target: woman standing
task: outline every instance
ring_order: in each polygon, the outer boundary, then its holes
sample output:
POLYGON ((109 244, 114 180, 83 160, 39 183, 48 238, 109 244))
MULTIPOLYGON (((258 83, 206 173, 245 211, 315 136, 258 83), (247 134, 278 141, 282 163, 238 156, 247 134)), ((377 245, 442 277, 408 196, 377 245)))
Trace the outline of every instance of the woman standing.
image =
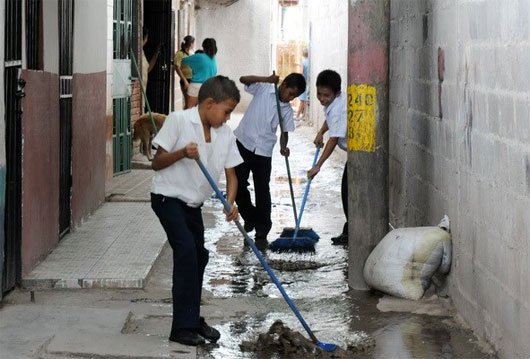
POLYGON ((195 54, 187 57, 182 60, 182 64, 187 65, 192 69, 192 77, 189 83, 188 91, 187 93, 189 97, 189 107, 193 107, 197 105, 199 90, 203 82, 204 82, 210 78, 216 76, 217 72, 217 63, 215 57, 217 50, 216 41, 212 38, 206 38, 202 44, 202 50, 197 51, 195 54))
POLYGON ((189 108, 189 97, 187 93, 188 89, 192 76, 192 69, 188 65, 182 64, 182 60, 190 55, 194 46, 195 37, 188 35, 184 37, 180 49, 176 53, 174 57, 175 70, 180 78, 180 85, 184 100, 184 109, 189 108))

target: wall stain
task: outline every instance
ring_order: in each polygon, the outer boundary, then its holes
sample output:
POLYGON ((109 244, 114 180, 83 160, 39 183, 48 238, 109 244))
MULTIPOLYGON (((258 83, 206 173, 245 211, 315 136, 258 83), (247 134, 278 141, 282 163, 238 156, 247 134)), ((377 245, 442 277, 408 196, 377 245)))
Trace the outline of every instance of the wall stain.
POLYGON ((440 46, 438 49, 438 98, 439 112, 439 116, 440 120, 443 119, 442 100, 442 84, 444 80, 445 70, 445 55, 444 51, 440 46))
POLYGON ((464 144, 467 149, 468 155, 468 162, 470 166, 472 163, 472 140, 473 118, 473 100, 471 99, 470 90, 468 86, 469 68, 466 62, 465 69, 464 98, 465 123, 464 126, 464 144))
POLYGON ((429 16, 428 12, 425 14, 423 14, 422 22, 423 26, 423 43, 425 44, 428 39, 428 16, 429 16))
POLYGON ((530 193, 530 156, 526 156, 525 162, 526 168, 526 193, 530 193))

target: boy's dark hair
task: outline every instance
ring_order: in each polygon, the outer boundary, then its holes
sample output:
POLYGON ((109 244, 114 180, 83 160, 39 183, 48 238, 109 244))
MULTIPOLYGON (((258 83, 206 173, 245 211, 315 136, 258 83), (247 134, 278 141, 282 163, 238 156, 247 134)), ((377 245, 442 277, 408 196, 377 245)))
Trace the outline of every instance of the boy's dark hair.
POLYGON ((198 95, 198 102, 199 104, 208 98, 212 98, 216 103, 222 102, 226 100, 231 99, 239 103, 240 99, 240 93, 234 81, 225 76, 218 75, 209 79, 201 85, 198 95))
POLYGON ((205 38, 202 43, 202 47, 205 53, 211 58, 212 58, 216 55, 217 51, 216 40, 212 38, 205 38))
POLYGON ((341 90, 341 79, 340 75, 336 72, 332 70, 328 69, 329 70, 324 70, 318 74, 316 82, 316 86, 319 87, 321 86, 330 88, 335 94, 339 93, 341 90))
POLYGON ((298 95, 302 94, 305 91, 306 87, 306 81, 303 75, 298 73, 290 73, 283 81, 283 82, 287 87, 291 88, 296 87, 299 91, 298 95))

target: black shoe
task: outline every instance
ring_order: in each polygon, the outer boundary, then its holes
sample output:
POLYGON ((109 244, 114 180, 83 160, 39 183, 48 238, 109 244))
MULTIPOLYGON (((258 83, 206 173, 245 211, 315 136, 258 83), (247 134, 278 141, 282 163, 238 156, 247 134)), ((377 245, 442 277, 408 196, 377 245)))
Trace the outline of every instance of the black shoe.
POLYGON ((254 224, 250 222, 245 221, 244 226, 243 226, 245 231, 248 232, 250 232, 254 230, 254 224))
POLYGON ((343 233, 343 234, 340 235, 336 237, 332 237, 331 240, 333 245, 347 245, 348 243, 348 235, 343 233))
POLYGON ((203 317, 200 317, 200 328, 196 332, 209 341, 213 343, 216 343, 220 337, 220 332, 214 328, 208 325, 203 317))
POLYGON ((200 345, 205 344, 205 338, 195 331, 191 330, 179 330, 172 334, 169 338, 170 341, 179 343, 185 345, 192 346, 196 346, 200 345))

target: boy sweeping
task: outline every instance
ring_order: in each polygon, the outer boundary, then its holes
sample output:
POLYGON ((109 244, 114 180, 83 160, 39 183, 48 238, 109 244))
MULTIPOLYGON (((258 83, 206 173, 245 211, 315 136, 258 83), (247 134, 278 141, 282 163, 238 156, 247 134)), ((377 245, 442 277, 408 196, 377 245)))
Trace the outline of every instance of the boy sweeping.
MULTIPOLYGON (((279 77, 273 74, 269 76, 242 76, 239 81, 244 84, 247 92, 254 96, 239 125, 234 132, 237 138, 237 145, 244 162, 236 167, 238 186, 236 201, 240 212, 245 222, 244 227, 247 232, 256 230, 255 238, 259 245, 266 241, 267 235, 272 226, 271 215, 271 198, 269 185, 271 172, 271 160, 273 149, 277 140, 276 133, 279 123, 279 119, 276 104, 275 84, 279 82, 279 77), (255 204, 253 206, 248 188, 248 181, 251 171, 253 177, 255 193, 255 204)), ((284 156, 289 156, 288 141, 288 132, 294 131, 293 112, 289 102, 305 91, 306 83, 302 74, 290 73, 279 86, 278 91, 284 131, 280 136, 280 153, 284 156)))
POLYGON ((237 180, 234 167, 243 162, 236 147, 235 138, 231 130, 226 124, 232 112, 240 100, 240 94, 234 82, 226 77, 217 76, 208 80, 202 85, 198 95, 198 107, 171 113, 167 118, 162 128, 152 142, 158 148, 151 167, 156 171, 153 183, 151 197, 152 207, 159 219, 167 235, 169 243, 173 251, 173 284, 172 288, 173 308, 173 320, 169 340, 183 344, 195 346, 205 343, 205 339, 215 343, 221 334, 215 329, 207 325, 204 318, 200 316, 200 304, 203 278, 205 267, 208 261, 208 252, 204 246, 204 228, 201 210, 202 203, 210 197, 213 191, 194 159, 200 158, 214 180, 218 181, 223 171, 226 175, 227 189, 227 200, 231 207, 225 218, 230 221, 238 218, 238 210, 233 204, 236 196, 237 180))

